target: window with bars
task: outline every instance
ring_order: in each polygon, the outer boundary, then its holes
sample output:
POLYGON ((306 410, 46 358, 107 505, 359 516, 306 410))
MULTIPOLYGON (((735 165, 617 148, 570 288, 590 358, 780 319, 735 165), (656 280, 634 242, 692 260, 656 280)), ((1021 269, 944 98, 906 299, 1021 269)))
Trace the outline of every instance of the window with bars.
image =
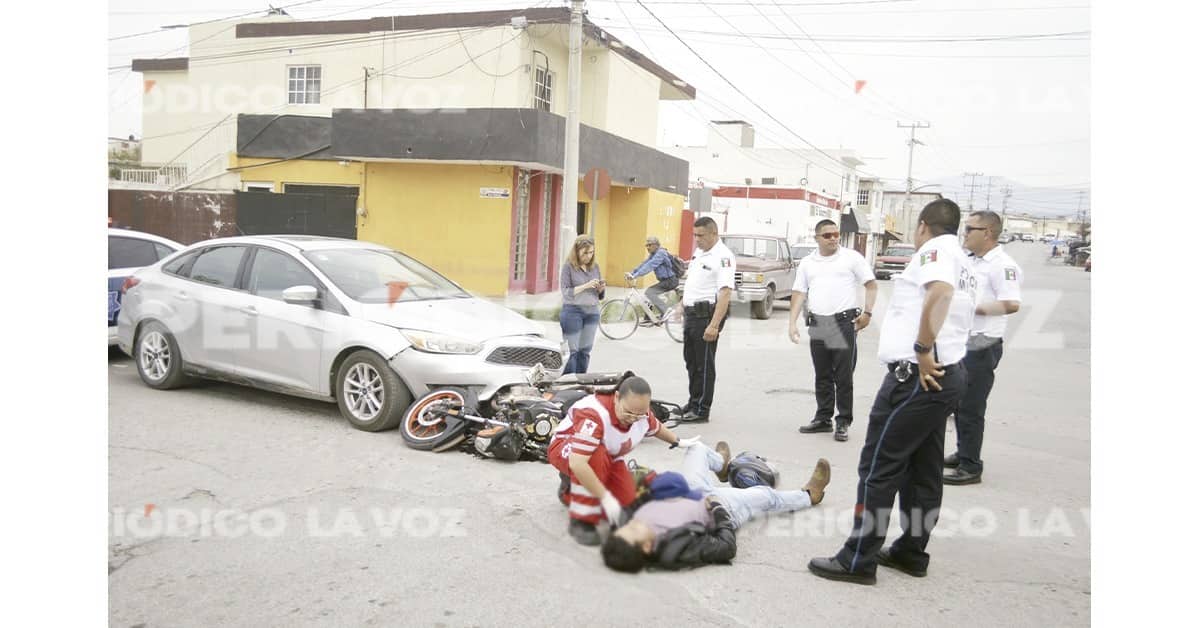
POLYGON ((539 241, 539 250, 542 257, 539 261, 539 281, 544 281, 548 279, 549 268, 553 262, 554 257, 549 250, 553 193, 553 180, 547 173, 543 176, 542 195, 542 226, 539 241))
POLYGON ((321 66, 317 65, 310 66, 288 66, 288 104, 319 104, 321 88, 321 66))
POLYGON ((553 81, 554 75, 548 69, 538 68, 535 75, 534 107, 545 111, 551 111, 553 81))
POLYGON ((870 189, 859 189, 857 196, 857 203, 860 207, 864 207, 869 206, 870 194, 870 189))
POLYGON ((515 244, 513 254, 513 266, 512 281, 524 281, 526 274, 526 264, 528 244, 529 210, 528 179, 523 172, 518 185, 516 203, 516 212, 517 216, 514 236, 515 244))

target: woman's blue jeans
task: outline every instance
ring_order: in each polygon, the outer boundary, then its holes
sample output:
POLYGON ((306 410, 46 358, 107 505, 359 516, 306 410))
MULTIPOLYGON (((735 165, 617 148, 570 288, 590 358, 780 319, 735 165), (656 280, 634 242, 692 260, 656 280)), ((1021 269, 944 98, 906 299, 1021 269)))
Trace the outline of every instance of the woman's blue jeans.
POLYGON ((589 366, 590 356, 599 322, 599 308, 594 306, 586 308, 575 305, 565 304, 562 309, 560 321, 563 336, 568 344, 570 354, 564 369, 563 374, 576 373, 586 373, 589 366))

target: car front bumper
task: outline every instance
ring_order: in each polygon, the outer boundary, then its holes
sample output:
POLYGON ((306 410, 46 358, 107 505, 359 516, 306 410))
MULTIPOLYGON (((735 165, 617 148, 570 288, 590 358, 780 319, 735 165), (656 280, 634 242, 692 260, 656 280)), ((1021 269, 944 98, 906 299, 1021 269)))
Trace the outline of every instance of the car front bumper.
POLYGON ((467 388, 473 391, 479 400, 488 400, 501 388, 509 385, 526 383, 526 373, 537 363, 542 363, 548 376, 555 377, 561 375, 565 361, 559 345, 543 338, 527 337, 508 337, 487 342, 479 353, 467 355, 427 353, 409 347, 392 357, 388 362, 406 383, 415 398, 440 387, 451 386, 467 388))
POLYGON ((733 295, 733 301, 740 303, 755 302, 765 300, 768 288, 766 285, 756 284, 745 284, 736 288, 733 295))

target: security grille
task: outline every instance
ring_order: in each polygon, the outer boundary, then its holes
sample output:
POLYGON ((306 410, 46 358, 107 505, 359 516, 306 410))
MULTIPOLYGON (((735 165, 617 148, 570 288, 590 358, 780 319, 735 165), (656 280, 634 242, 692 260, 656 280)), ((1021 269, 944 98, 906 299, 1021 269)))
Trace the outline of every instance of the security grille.
POLYGON ((491 363, 530 367, 540 363, 546 368, 555 369, 562 367, 562 357, 559 352, 548 349, 525 347, 501 347, 496 349, 487 357, 486 361, 491 363))

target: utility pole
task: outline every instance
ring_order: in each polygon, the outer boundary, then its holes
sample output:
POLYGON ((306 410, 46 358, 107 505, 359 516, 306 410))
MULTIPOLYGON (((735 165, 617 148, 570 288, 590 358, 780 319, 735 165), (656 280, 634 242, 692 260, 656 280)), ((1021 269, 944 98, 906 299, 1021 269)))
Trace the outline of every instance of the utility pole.
POLYGON ((974 172, 976 173, 964 173, 964 177, 971 177, 971 182, 969 186, 969 193, 970 191, 968 206, 968 211, 973 211, 974 207, 973 203, 975 187, 976 187, 975 180, 978 177, 983 176, 983 173, 974 172))
POLYGON ((558 259, 554 268, 560 267, 565 261, 574 237, 574 222, 577 212, 579 179, 581 74, 582 44, 582 27, 584 8, 584 0, 572 0, 569 31, 569 45, 567 109, 564 155, 564 168, 560 222, 561 233, 558 259))
MULTIPOLYGON (((905 220, 911 214, 912 208, 911 196, 913 189, 913 183, 912 170, 914 149, 917 144, 924 144, 915 138, 915 131, 919 128, 929 128, 931 123, 917 121, 907 125, 897 121, 897 128, 910 128, 910 138, 907 143, 909 147, 908 172, 906 180, 906 194, 903 205, 905 220)), ((868 234, 868 250, 870 254, 868 261, 871 268, 874 263, 874 231, 877 224, 882 221, 876 216, 876 212, 872 210, 871 219, 871 227, 868 234)))
POLYGON ((994 178, 993 176, 988 176, 987 189, 986 210, 990 212, 990 202, 991 194, 992 182, 994 178))
POLYGON ((368 97, 369 67, 363 67, 364 74, 363 97, 363 103, 362 105, 363 109, 367 109, 368 97))
POLYGON ((1002 213, 1005 217, 1007 214, 1007 208, 1008 200, 1012 195, 1012 191, 1011 186, 1006 185, 1003 190, 1002 203, 1002 213))

